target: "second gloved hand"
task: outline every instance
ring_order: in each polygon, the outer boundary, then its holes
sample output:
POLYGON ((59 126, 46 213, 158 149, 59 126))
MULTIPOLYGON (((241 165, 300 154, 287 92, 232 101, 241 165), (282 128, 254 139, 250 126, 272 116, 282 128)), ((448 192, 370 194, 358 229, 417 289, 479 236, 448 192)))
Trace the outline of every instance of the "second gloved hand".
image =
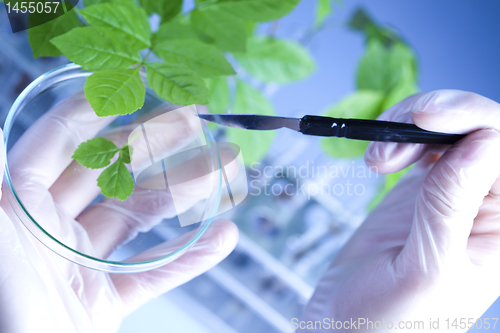
MULTIPOLYGON (((231 252, 238 240, 238 230, 231 221, 216 221, 184 255, 167 265, 148 271, 131 274, 110 274, 80 266, 58 256, 39 242, 23 225, 12 208, 4 192, 0 202, 0 332, 15 333, 49 332, 53 333, 100 332, 112 333, 117 330, 123 318, 148 301, 190 280, 214 266, 231 252)), ((137 188, 126 203, 115 199, 106 199, 97 204, 91 204, 100 191, 96 180, 102 170, 87 169, 70 158, 80 143, 92 138, 112 121, 112 117, 97 117, 82 93, 60 102, 30 127, 9 151, 9 170, 18 195, 26 206, 29 212, 46 230, 57 231, 64 243, 83 253, 106 259, 113 250, 142 232, 149 230, 166 218, 174 216, 176 212, 171 196, 162 191, 155 192, 137 188)), ((161 141, 165 149, 176 150, 192 133, 189 124, 180 119, 174 123, 165 123, 158 135, 164 135, 161 141)), ((150 250, 168 253, 186 241, 182 236, 159 244, 150 250)), ((130 129, 119 128, 109 138, 120 146, 126 142, 130 129)), ((193 204, 200 194, 190 191, 185 202, 193 204)), ((0 148, 0 171, 3 175, 4 155, 3 144, 0 148)), ((146 250, 136 256, 147 255, 146 250)))
MULTIPOLYGON (((371 143, 365 155, 366 164, 376 167, 380 173, 396 172, 417 161, 417 165, 406 175, 370 215, 341 251, 322 278, 301 319, 306 322, 330 319, 348 323, 336 331, 383 332, 393 331, 402 323, 412 322, 412 327, 402 327, 407 331, 417 331, 416 323, 424 326, 422 331, 430 330, 430 321, 439 320, 439 332, 465 332, 471 324, 484 313, 500 294, 500 104, 473 93, 450 90, 443 90, 413 96, 384 112, 379 119, 392 121, 411 122, 427 130, 451 133, 471 133, 453 146, 389 143, 371 143), (360 320, 367 324, 350 327, 351 322, 359 324, 360 320), (435 162, 436 153, 443 155, 435 162), (459 326, 451 325, 456 318, 459 326)), ((322 329, 308 330, 303 323, 301 332, 331 331, 325 325, 322 329)))

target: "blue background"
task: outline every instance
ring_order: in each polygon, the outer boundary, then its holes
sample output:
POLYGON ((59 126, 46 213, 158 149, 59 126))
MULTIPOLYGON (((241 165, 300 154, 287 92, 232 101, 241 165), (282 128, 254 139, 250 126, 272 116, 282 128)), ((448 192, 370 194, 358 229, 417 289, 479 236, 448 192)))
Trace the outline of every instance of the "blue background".
MULTIPOLYGON (((375 0, 353 1, 346 0, 342 6, 334 5, 334 15, 327 23, 325 28, 314 37, 309 47, 317 63, 317 68, 314 74, 304 81, 279 89, 272 99, 278 112, 284 114, 319 113, 342 97, 355 90, 355 69, 364 49, 364 39, 359 33, 345 29, 345 24, 357 7, 361 6, 367 10, 378 23, 389 25, 397 29, 417 53, 420 71, 419 86, 422 91, 429 91, 439 89, 457 89, 475 92, 500 102, 500 5, 500 1, 488 0, 466 1, 432 0, 375 0)), ((307 0, 301 2, 291 15, 284 19, 278 35, 293 38, 302 28, 311 24, 314 18, 315 1, 307 0)))

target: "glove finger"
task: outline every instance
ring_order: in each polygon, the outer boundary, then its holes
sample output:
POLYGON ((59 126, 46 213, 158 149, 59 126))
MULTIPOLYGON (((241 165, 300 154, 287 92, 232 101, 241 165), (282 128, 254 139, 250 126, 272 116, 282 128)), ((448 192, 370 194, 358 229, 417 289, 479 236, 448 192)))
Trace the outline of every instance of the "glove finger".
POLYGON ((495 242, 500 242, 500 237, 496 236, 496 235, 500 235, 500 223, 497 222, 500 220, 500 176, 495 182, 491 188, 488 195, 486 196, 480 209, 478 215, 475 220, 471 235, 475 236, 479 236, 478 238, 485 236, 495 235, 497 239, 499 239, 495 242))
MULTIPOLYGON (((156 110, 138 119, 133 123, 113 130, 102 136, 112 141, 119 147, 123 146, 129 139, 130 134, 141 124, 147 123, 149 143, 156 146, 156 150, 161 152, 165 156, 172 155, 194 140, 201 130, 200 119, 186 112, 172 110, 172 105, 160 107, 156 110)), ((92 169, 84 167, 76 161, 72 161, 53 185, 50 190, 55 202, 65 209, 70 216, 76 217, 101 193, 96 180, 104 169, 92 169)), ((149 151, 133 144, 138 141, 132 141, 134 163, 150 165, 149 151)), ((116 155, 112 162, 117 159, 116 155)))
POLYGON ((98 117, 89 104, 83 93, 64 100, 56 105, 33 124, 27 130, 15 144, 9 152, 9 168, 14 184, 22 184, 26 181, 40 183, 46 190, 51 186, 72 161, 71 157, 80 143, 92 138, 102 129, 115 119, 115 117, 98 117))
MULTIPOLYGON (((462 134, 469 133, 482 128, 491 128, 500 129, 500 105, 487 98, 473 93, 456 90, 439 90, 427 93, 415 95, 408 98, 387 111, 388 116, 381 115, 380 119, 384 120, 414 123, 421 128, 432 131, 462 134)), ((365 154, 365 160, 367 165, 376 167, 380 173, 387 173, 396 172, 414 163, 429 152, 442 153, 451 146, 447 145, 433 145, 371 142, 365 154)))
MULTIPOLYGON (((156 189, 157 184, 165 184, 164 174, 160 174, 150 178, 136 186, 131 196, 125 201, 114 199, 107 199, 92 206, 77 217, 77 221, 85 228, 98 256, 105 258, 119 246, 136 237, 139 232, 147 232, 166 218, 170 218, 185 212, 200 202, 197 208, 208 212, 212 207, 206 206, 211 203, 202 201, 217 190, 220 183, 219 174, 211 172, 211 165, 204 164, 195 158, 186 163, 182 164, 175 170, 168 172, 169 189, 156 189), (181 183, 175 184, 176 180, 181 183)), ((235 157, 236 152, 232 151, 229 147, 219 151, 222 163, 228 181, 232 181, 239 172, 244 172, 243 168, 235 157)))
POLYGON ((488 129, 475 132, 465 138, 446 151, 433 167, 424 181, 417 198, 412 228, 408 240, 395 263, 396 267, 406 270, 412 270, 416 269, 421 272, 439 271, 441 265, 445 264, 449 258, 453 259, 465 255, 468 241, 475 218, 484 199, 499 176, 500 170, 500 133, 495 130, 488 129))
MULTIPOLYGON (((374 167, 377 172, 382 174, 395 172, 407 167, 406 163, 409 155, 415 161, 420 157, 424 155, 427 149, 426 145, 418 144, 397 143, 389 142, 370 142, 364 156, 366 164, 371 167, 374 167)), ((411 107, 423 94, 417 94, 409 97, 385 111, 377 118, 378 120, 399 122, 408 123, 412 123, 410 115, 411 107)))
POLYGON ((479 210, 477 217, 475 218, 468 244, 468 253, 471 260, 474 264, 481 266, 495 266, 500 268, 500 180, 500 176, 492 186, 488 195, 484 198, 483 203, 479 210))
MULTIPOLYGON (((111 274, 112 280, 124 304, 126 314, 130 313, 150 300, 186 282, 208 270, 224 259, 236 246, 238 238, 238 229, 232 222, 225 220, 214 221, 205 233, 184 255, 172 262, 159 268, 145 272, 132 274, 111 274)), ((180 240, 168 241, 130 259, 132 261, 143 260, 170 252, 177 247, 176 241, 184 242, 182 235, 180 240)), ((183 237, 191 237, 192 235, 187 234, 183 237)))
POLYGON ((431 131, 438 131, 446 133, 451 133, 464 134, 486 128, 493 128, 500 131, 500 105, 494 101, 483 96, 470 92, 455 90, 437 90, 424 95, 417 101, 413 105, 411 111, 411 118, 416 125, 424 129, 431 131))

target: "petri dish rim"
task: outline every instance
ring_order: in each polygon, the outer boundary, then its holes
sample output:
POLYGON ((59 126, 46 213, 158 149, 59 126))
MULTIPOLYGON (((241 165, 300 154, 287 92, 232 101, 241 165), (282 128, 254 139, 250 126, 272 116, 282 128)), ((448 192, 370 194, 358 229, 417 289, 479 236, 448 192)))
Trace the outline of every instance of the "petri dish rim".
MULTIPOLYGON (((132 273, 145 271, 162 266, 176 259, 186 252, 204 233, 211 224, 220 202, 222 190, 222 168, 216 168, 220 174, 216 202, 209 217, 194 236, 183 246, 165 255, 154 259, 134 262, 124 262, 101 259, 79 252, 59 241, 44 229, 30 214, 19 197, 13 184, 9 169, 7 151, 10 133, 16 114, 32 97, 33 93, 39 94, 47 90, 35 91, 43 83, 50 79, 56 79, 60 75, 75 71, 75 75, 70 78, 55 80, 51 85, 71 79, 90 76, 92 72, 84 70, 78 65, 71 63, 47 72, 38 77, 25 88, 16 99, 9 111, 4 124, 4 175, 15 203, 9 198, 9 193, 5 193, 14 213, 35 238, 52 251, 70 261, 89 268, 102 271, 116 273, 132 273), (15 208, 16 203, 32 224, 26 224, 15 208)), ((222 165, 215 140, 205 123, 201 121, 203 132, 209 146, 210 158, 213 165, 222 165)), ((144 73, 140 74, 144 78, 144 73)))

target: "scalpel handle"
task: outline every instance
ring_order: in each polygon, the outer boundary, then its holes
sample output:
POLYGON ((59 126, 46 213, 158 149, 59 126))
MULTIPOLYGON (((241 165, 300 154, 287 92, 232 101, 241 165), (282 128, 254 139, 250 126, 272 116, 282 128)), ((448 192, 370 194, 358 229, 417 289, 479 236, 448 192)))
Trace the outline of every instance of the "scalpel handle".
POLYGON ((300 132, 309 135, 345 138, 359 140, 389 142, 417 143, 436 144, 453 144, 464 137, 464 134, 453 134, 433 132, 422 129, 413 124, 394 122, 375 120, 334 118, 328 117, 305 115, 300 122, 300 132))

